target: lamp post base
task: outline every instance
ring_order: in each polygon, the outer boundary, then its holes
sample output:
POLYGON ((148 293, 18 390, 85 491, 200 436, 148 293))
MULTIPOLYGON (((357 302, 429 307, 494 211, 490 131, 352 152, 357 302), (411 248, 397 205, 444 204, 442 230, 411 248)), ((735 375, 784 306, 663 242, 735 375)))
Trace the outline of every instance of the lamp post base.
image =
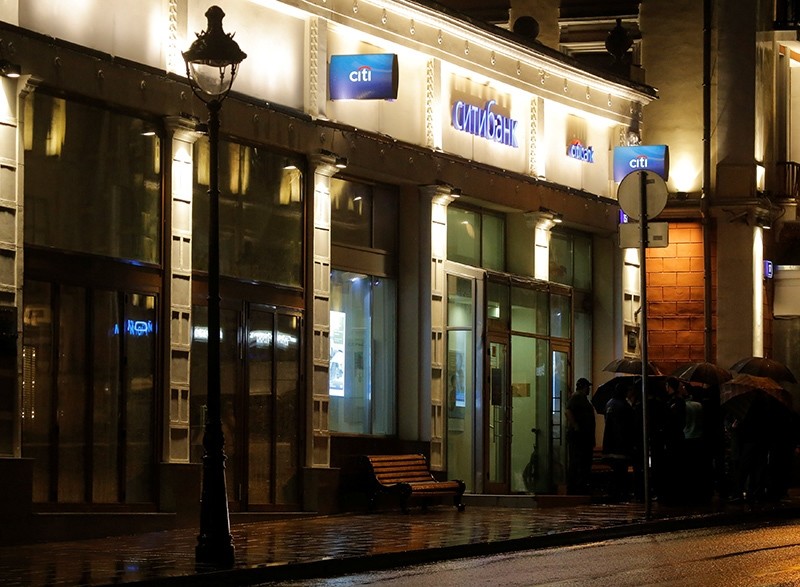
POLYGON ((198 543, 195 550, 195 560, 196 568, 200 570, 216 570, 229 569, 233 567, 235 562, 234 549, 230 534, 226 536, 215 537, 198 535, 198 543))

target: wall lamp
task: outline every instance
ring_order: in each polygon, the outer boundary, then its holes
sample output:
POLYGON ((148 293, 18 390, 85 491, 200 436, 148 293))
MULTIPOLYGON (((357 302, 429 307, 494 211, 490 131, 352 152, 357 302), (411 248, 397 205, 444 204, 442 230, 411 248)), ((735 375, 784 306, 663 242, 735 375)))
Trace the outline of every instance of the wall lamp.
POLYGON ((554 224, 559 224, 563 222, 563 215, 545 207, 539 207, 539 214, 541 218, 551 220, 554 224))
POLYGON ((341 156, 329 150, 322 149, 318 152, 323 156, 333 161, 334 166, 339 169, 345 169, 348 165, 348 161, 347 157, 341 156))
POLYGON ((4 58, 0 60, 0 75, 4 77, 15 79, 21 77, 21 66, 8 60, 4 58))
POLYGON ((21 66, 17 63, 11 61, 6 58, 6 52, 13 53, 13 49, 11 43, 4 43, 0 38, 0 76, 14 79, 21 77, 21 66))

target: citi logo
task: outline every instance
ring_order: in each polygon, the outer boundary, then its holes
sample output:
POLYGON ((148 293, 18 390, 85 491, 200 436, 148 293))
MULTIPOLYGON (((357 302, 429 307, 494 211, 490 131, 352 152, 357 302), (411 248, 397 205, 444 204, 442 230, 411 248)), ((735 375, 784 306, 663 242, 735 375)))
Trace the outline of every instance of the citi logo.
POLYGON ((635 169, 644 169, 648 168, 648 157, 645 155, 640 155, 630 160, 628 164, 630 168, 635 169))
POLYGON ((372 81, 372 67, 365 65, 359 67, 355 70, 349 73, 349 78, 351 82, 368 82, 372 81))
POLYGON ((589 163, 593 163, 593 147, 584 147, 579 140, 575 140, 568 146, 567 155, 572 158, 589 163))

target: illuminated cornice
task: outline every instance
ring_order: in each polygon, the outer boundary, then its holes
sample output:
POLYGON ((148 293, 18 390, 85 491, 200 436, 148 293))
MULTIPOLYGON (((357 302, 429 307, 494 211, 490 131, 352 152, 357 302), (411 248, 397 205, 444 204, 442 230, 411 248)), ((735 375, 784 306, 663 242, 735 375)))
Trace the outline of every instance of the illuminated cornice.
POLYGON ((509 38, 510 33, 498 27, 495 31, 473 23, 407 0, 280 0, 284 4, 290 5, 329 21, 431 56, 515 88, 583 110, 619 120, 629 120, 636 109, 633 104, 647 104, 656 98, 655 90, 646 86, 617 82, 608 77, 588 71, 568 57, 546 49, 538 50, 509 38))

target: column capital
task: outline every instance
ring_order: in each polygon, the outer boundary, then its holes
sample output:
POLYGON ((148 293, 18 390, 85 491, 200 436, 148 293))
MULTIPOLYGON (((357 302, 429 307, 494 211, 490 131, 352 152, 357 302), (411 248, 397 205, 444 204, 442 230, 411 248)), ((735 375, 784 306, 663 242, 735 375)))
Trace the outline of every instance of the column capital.
POLYGON ((167 116, 163 119, 166 130, 175 138, 191 144, 195 142, 203 133, 197 130, 198 122, 194 119, 187 116, 167 116))
POLYGON ((339 156, 332 152, 326 151, 321 151, 312 155, 309 159, 313 167, 315 173, 323 175, 328 177, 332 177, 338 173, 343 169, 347 167, 347 158, 339 156))
POLYGON ((433 203, 447 207, 451 203, 460 196, 460 190, 449 185, 445 184, 435 184, 431 185, 424 185, 419 188, 421 193, 429 198, 433 203))

